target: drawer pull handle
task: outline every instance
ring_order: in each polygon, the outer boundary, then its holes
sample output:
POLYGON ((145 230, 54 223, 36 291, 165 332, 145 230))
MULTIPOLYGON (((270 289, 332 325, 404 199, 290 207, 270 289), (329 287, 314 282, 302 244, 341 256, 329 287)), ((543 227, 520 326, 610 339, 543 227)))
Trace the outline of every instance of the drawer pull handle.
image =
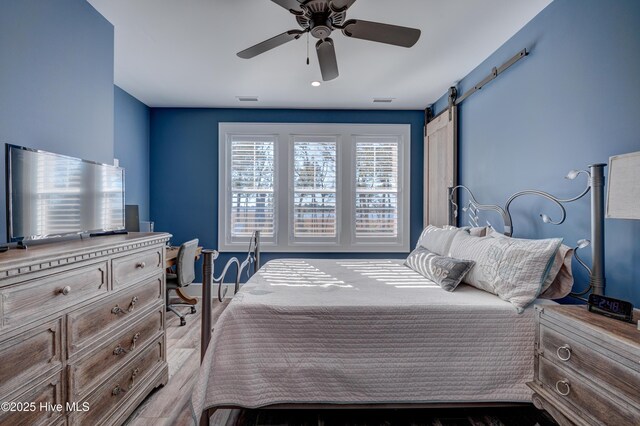
POLYGON ((135 307, 135 306, 138 301, 138 297, 136 296, 134 296, 131 301, 128 310, 130 312, 132 312, 135 307))
POLYGON ((570 385, 567 379, 563 379, 556 382, 555 386, 556 390, 560 395, 565 396, 569 395, 571 388, 570 390, 570 385), (563 391, 559 388, 564 385, 565 391, 563 391))
POLYGON ((71 288, 70 286, 66 286, 59 290, 59 293, 66 296, 66 295, 70 294, 71 290, 71 288))
POLYGON ((146 263, 144 262, 139 262, 136 264, 136 268, 140 269, 144 269, 146 265, 146 263))
POLYGON ((139 369, 137 368, 135 369, 134 369, 131 376, 131 380, 130 389, 134 386, 135 382, 135 379, 139 372, 139 369))
POLYGON ((123 387, 122 389, 119 384, 115 386, 112 391, 112 395, 115 396, 119 395, 121 393, 126 393, 126 391, 123 387))
POLYGON ((137 340, 140 338, 140 333, 135 333, 132 339, 130 350, 131 351, 133 351, 135 349, 137 340))
POLYGON ((562 361, 568 361, 571 357, 571 347, 567 344, 565 344, 557 349, 557 357, 562 361), (564 357, 562 354, 563 352, 565 355, 564 357))
POLYGON ((138 301, 139 300, 137 296, 134 296, 131 300, 131 301, 127 310, 122 309, 119 305, 114 306, 111 311, 111 313, 116 315, 119 314, 126 314, 127 312, 131 312, 134 310, 135 306, 138 301))
POLYGON ((113 307, 111 311, 112 314, 117 315, 123 313, 123 314, 127 312, 121 308, 117 305, 113 307))
POLYGON ((122 354, 127 354, 125 353, 129 352, 120 345, 117 345, 113 352, 114 355, 118 356, 122 354))

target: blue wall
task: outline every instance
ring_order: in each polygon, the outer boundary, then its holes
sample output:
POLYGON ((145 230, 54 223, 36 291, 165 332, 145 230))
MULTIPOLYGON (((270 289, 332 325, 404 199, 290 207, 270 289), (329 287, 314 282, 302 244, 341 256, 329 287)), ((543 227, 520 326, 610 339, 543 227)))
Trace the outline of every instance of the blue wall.
POLYGON ((115 101, 114 126, 115 130, 114 151, 114 156, 120 160, 120 166, 125 168, 126 203, 139 205, 140 220, 149 220, 149 159, 150 137, 150 109, 145 104, 118 87, 114 85, 115 95, 115 101))
MULTIPOLYGON (((156 230, 169 232, 174 235, 172 243, 176 245, 192 238, 199 238, 205 248, 217 248, 218 234, 218 122, 356 123, 411 124, 411 192, 416 195, 411 199, 411 245, 415 244, 422 228, 423 154, 423 132, 424 120, 422 111, 352 111, 330 110, 271 110, 249 109, 173 109, 153 108, 151 112, 151 220, 155 222, 156 230)), ((291 254, 276 253, 263 256, 264 262, 274 257, 315 256, 319 254, 291 254)), ((322 255, 326 257, 362 257, 362 254, 344 254, 322 255)), ((399 257, 395 254, 377 254, 382 257, 399 257)), ((225 262, 228 255, 218 262, 225 262)))
MULTIPOLYGON (((114 61, 113 26, 84 0, 1 0, 0 5, 0 144, 8 143, 31 147, 111 164, 113 159, 114 111, 113 67, 114 61)), ((0 146, 0 186, 4 188, 5 171, 4 146, 0 146)), ((3 206, 0 210, 0 239, 6 241, 5 210, 3 206)), ((0 201, 4 204, 4 196, 0 201)))
MULTIPOLYGON (((459 93, 463 93, 525 46, 532 53, 459 106, 459 181, 472 189, 480 202, 503 203, 511 193, 530 187, 542 189, 561 196, 579 193, 584 183, 566 181, 562 178, 570 169, 585 168, 592 163, 607 162, 610 156, 640 150, 640 3, 636 0, 556 0, 458 84, 459 93)), ((606 258, 607 294, 640 304, 640 221, 606 219, 606 258)), ((515 235, 532 238, 564 236, 566 244, 573 245, 579 238, 589 238, 589 199, 582 200, 569 208, 567 222, 559 227, 542 224, 536 217, 537 212, 546 211, 553 217, 559 217, 555 209, 536 199, 521 199, 513 206, 515 235)), ((583 288, 588 276, 573 263, 578 279, 575 288, 583 288)), ((435 104, 437 112, 446 105, 446 95, 435 104)))

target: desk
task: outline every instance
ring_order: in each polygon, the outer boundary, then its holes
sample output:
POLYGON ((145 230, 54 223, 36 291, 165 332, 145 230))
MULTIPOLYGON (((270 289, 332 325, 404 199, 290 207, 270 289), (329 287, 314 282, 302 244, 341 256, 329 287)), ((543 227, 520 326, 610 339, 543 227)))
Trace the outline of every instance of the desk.
MULTIPOLYGON (((179 250, 179 246, 175 247, 166 247, 165 252, 165 268, 167 269, 171 268, 176 265, 179 250)), ((188 295, 184 292, 182 288, 176 288, 175 290, 178 296, 183 300, 189 304, 193 305, 197 304, 197 298, 188 295)), ((196 255, 194 261, 200 258, 203 247, 199 246, 196 250, 196 255)))

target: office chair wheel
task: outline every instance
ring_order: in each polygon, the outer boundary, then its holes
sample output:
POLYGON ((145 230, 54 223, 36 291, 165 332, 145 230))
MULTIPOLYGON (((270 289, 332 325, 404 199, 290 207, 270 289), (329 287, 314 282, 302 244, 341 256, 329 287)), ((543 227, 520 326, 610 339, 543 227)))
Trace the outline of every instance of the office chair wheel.
POLYGON ((186 324, 186 319, 184 318, 180 318, 180 326, 185 326, 186 324))
POLYGON ((191 306, 190 310, 191 314, 195 314, 196 312, 196 308, 195 306, 191 306))

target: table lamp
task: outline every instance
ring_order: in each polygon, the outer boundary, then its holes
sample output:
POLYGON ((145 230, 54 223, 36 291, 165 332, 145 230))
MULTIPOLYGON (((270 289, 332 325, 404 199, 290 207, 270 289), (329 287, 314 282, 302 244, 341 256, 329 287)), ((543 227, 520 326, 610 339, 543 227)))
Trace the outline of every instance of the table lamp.
MULTIPOLYGON (((607 218, 624 219, 633 219, 640 220, 640 152, 634 152, 610 157, 609 162, 609 171, 606 216, 607 218)), ((640 320, 637 325, 639 331, 640 329, 640 320)), ((633 312, 631 312, 631 318, 633 318, 633 312)))
POLYGON ((640 219, 640 152, 632 153, 610 157, 606 215, 607 218, 625 219, 640 219))

